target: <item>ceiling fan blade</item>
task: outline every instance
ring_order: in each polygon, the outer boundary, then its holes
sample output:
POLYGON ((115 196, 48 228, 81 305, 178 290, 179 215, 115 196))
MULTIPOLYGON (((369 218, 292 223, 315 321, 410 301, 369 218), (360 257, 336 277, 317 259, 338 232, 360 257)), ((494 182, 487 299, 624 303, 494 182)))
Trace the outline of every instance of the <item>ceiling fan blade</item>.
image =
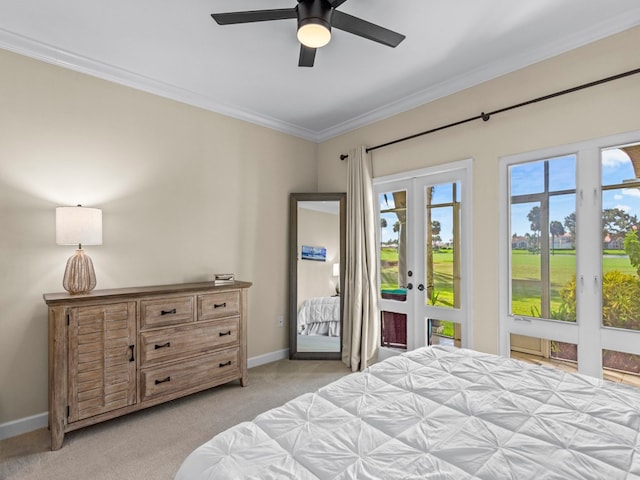
POLYGON ((219 13, 210 14, 212 17, 218 24, 223 25, 245 23, 297 18, 297 7, 292 8, 282 9, 261 10, 237 12, 219 13))
POLYGON ((347 1, 348 0, 335 0, 331 1, 331 0, 329 2, 332 7, 335 8, 339 7, 341 5, 347 1))
POLYGON ((301 44, 298 67, 313 67, 317 49, 315 48, 311 48, 301 44))
POLYGON ((333 12, 332 27, 391 47, 395 47, 407 37, 398 33, 377 25, 336 10, 333 12))

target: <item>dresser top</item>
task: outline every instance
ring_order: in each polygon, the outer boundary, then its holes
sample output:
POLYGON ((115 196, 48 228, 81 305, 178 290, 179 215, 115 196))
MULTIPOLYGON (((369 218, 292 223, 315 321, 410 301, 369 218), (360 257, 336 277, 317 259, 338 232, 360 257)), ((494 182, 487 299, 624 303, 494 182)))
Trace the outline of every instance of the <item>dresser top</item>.
POLYGON ((114 289, 94 290, 88 293, 82 294, 70 294, 66 292, 50 293, 43 294, 44 301, 49 305, 57 303, 66 303, 83 300, 114 298, 145 295, 150 294, 195 293, 202 291, 218 291, 242 288, 249 288, 253 283, 241 281, 235 281, 234 283, 217 285, 212 282, 186 283, 154 286, 133 287, 114 289))

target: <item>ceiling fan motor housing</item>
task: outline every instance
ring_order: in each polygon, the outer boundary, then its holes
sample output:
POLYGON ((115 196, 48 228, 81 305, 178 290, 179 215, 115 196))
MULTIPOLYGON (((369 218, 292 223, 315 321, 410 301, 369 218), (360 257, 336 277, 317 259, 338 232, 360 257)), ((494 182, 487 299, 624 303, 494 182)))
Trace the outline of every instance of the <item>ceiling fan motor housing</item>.
POLYGON ((297 6, 298 18, 298 29, 310 23, 324 26, 329 31, 331 31, 331 22, 333 13, 333 9, 327 0, 301 0, 297 6))

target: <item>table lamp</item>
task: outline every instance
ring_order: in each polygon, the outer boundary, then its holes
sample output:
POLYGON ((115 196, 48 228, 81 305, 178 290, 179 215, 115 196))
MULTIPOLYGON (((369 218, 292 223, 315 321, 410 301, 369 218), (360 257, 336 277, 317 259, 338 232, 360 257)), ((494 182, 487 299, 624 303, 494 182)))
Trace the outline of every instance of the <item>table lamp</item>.
POLYGON ((336 282, 335 287, 336 295, 340 295, 340 283, 339 285, 340 279, 339 280, 340 272, 340 264, 335 262, 332 266, 332 273, 333 277, 338 277, 338 279, 336 282))
POLYGON ((102 245, 102 209, 83 207, 79 205, 74 207, 56 207, 56 244, 61 245, 79 245, 74 255, 69 258, 67 262, 63 280, 63 287, 71 294, 89 293, 96 285, 96 277, 92 261, 82 248, 82 244, 89 245, 102 245))

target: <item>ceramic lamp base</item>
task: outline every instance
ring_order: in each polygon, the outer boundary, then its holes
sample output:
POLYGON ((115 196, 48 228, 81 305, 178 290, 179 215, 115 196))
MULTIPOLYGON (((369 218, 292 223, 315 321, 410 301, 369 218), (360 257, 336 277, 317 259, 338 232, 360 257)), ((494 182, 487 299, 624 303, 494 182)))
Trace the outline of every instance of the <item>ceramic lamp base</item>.
POLYGON ((74 255, 68 259, 63 280, 63 288, 71 294, 88 293, 96 287, 96 277, 92 261, 88 255, 86 255, 82 249, 77 249, 74 255))

